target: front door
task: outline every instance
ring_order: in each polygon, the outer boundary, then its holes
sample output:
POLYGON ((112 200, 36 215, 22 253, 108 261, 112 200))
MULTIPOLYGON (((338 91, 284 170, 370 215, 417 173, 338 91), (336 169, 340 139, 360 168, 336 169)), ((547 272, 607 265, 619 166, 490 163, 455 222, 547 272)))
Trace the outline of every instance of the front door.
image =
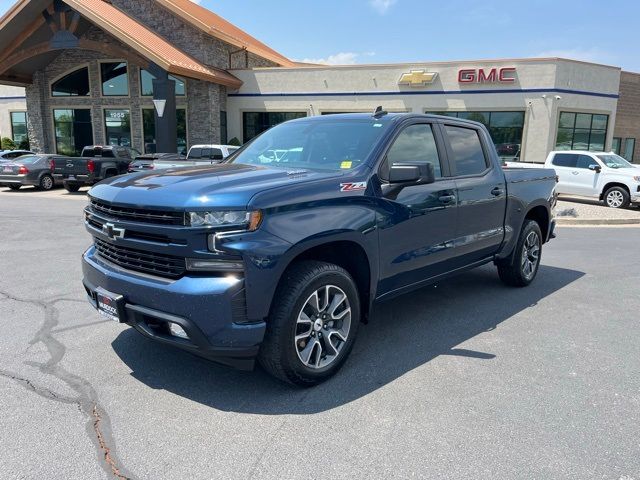
POLYGON ((387 193, 382 203, 383 208, 378 217, 380 252, 380 282, 378 293, 384 295, 418 283, 446 271, 446 261, 452 259, 453 253, 457 206, 456 182, 448 176, 448 167, 443 160, 444 144, 431 123, 420 123, 407 126, 399 134, 390 149, 380 170, 380 176, 383 182, 388 176, 388 167, 394 163, 411 162, 433 163, 437 181, 432 184, 408 186, 399 191, 387 193))

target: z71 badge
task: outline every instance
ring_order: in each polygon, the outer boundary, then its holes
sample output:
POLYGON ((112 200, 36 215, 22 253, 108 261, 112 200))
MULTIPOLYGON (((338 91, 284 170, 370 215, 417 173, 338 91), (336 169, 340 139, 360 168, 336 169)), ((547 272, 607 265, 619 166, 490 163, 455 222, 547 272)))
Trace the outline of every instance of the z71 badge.
POLYGON ((367 186, 367 182, 355 182, 351 183, 344 183, 340 184, 340 189, 342 192, 346 192, 359 191, 366 190, 367 186))

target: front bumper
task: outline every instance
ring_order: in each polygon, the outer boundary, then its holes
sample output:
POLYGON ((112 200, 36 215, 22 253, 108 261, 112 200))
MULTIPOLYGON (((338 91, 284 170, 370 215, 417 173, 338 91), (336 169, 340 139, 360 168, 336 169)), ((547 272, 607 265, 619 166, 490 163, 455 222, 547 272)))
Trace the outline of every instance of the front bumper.
POLYGON ((252 369, 266 329, 265 322, 247 322, 244 314, 245 304, 244 280, 231 277, 183 277, 177 280, 168 280, 124 270, 96 256, 93 246, 83 256, 83 281, 90 303, 96 308, 95 290, 99 288, 124 296, 122 320, 148 338, 180 348, 211 360, 245 370, 252 369), (175 337, 168 333, 167 322, 179 324, 187 333, 189 340, 175 337))

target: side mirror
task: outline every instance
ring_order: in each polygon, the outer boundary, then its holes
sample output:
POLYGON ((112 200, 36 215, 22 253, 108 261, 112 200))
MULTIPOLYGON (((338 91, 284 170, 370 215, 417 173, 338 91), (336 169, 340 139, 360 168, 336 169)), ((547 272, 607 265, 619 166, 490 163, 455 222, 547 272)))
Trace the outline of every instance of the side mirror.
POLYGON ((589 169, 596 172, 597 173, 601 173, 602 169, 600 165, 595 164, 591 164, 590 166, 589 164, 589 169))
POLYGON ((429 184, 435 182, 435 172, 433 164, 429 163, 393 163, 389 170, 389 183, 394 184, 429 184))

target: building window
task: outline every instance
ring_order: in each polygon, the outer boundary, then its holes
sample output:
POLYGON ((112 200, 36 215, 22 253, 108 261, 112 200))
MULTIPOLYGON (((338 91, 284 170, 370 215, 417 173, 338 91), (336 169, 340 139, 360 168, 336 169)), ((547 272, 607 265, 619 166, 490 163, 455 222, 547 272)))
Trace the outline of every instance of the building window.
MULTIPOLYGON (((140 82, 141 80, 141 96, 153 96, 154 93, 153 88, 153 81, 156 77, 146 70, 141 69, 140 82)), ((176 82, 175 88, 175 92, 176 96, 186 96, 186 84, 185 80, 175 76, 169 74, 169 79, 176 82)))
POLYGON ((26 140, 28 135, 27 128, 27 112, 11 112, 10 115, 11 123, 12 139, 15 144, 19 145, 26 140))
POLYGON ((106 141, 108 145, 115 146, 122 146, 131 147, 131 135, 130 112, 128 109, 106 109, 104 112, 105 123, 106 141))
POLYGON ((557 150, 577 150, 604 151, 605 146, 608 122, 609 116, 604 114, 593 114, 583 113, 561 112, 558 127, 556 147, 557 150))
MULTIPOLYGON (((156 119, 154 109, 142 109, 143 119, 144 149, 145 153, 171 153, 169 152, 157 152, 156 147, 156 119)), ((186 108, 178 108, 176 112, 177 116, 177 153, 186 155, 188 149, 187 144, 187 133, 186 108)))
POLYGON ((620 137, 614 137, 612 143, 612 150, 615 154, 620 155, 621 152, 622 140, 620 137))
POLYGON ((54 125, 56 141, 56 150, 58 154, 73 156, 79 156, 85 146, 93 145, 93 130, 91 120, 91 111, 88 109, 56 109, 54 112, 54 125))
POLYGON ((227 144, 228 140, 227 118, 227 112, 225 111, 221 111, 220 114, 221 136, 221 143, 225 145, 227 144))
POLYGON ((506 161, 517 161, 520 159, 525 115, 524 111, 497 111, 493 112, 475 111, 469 111, 467 112, 429 112, 434 114, 466 119, 482 123, 488 129, 499 156, 506 161))
POLYGON ((102 92, 103 96, 129 96, 128 74, 127 63, 123 62, 116 62, 114 63, 101 63, 101 72, 102 92))
POLYGON ((633 162, 634 156, 635 142, 635 138, 626 138, 625 141, 624 153, 623 157, 630 162, 633 162))
POLYGON ((306 112, 243 112, 243 138, 245 143, 261 133, 278 124, 289 120, 306 117, 307 116, 306 112))
POLYGON ((90 90, 89 73, 87 67, 75 71, 52 83, 51 88, 51 95, 54 97, 90 96, 90 90))

